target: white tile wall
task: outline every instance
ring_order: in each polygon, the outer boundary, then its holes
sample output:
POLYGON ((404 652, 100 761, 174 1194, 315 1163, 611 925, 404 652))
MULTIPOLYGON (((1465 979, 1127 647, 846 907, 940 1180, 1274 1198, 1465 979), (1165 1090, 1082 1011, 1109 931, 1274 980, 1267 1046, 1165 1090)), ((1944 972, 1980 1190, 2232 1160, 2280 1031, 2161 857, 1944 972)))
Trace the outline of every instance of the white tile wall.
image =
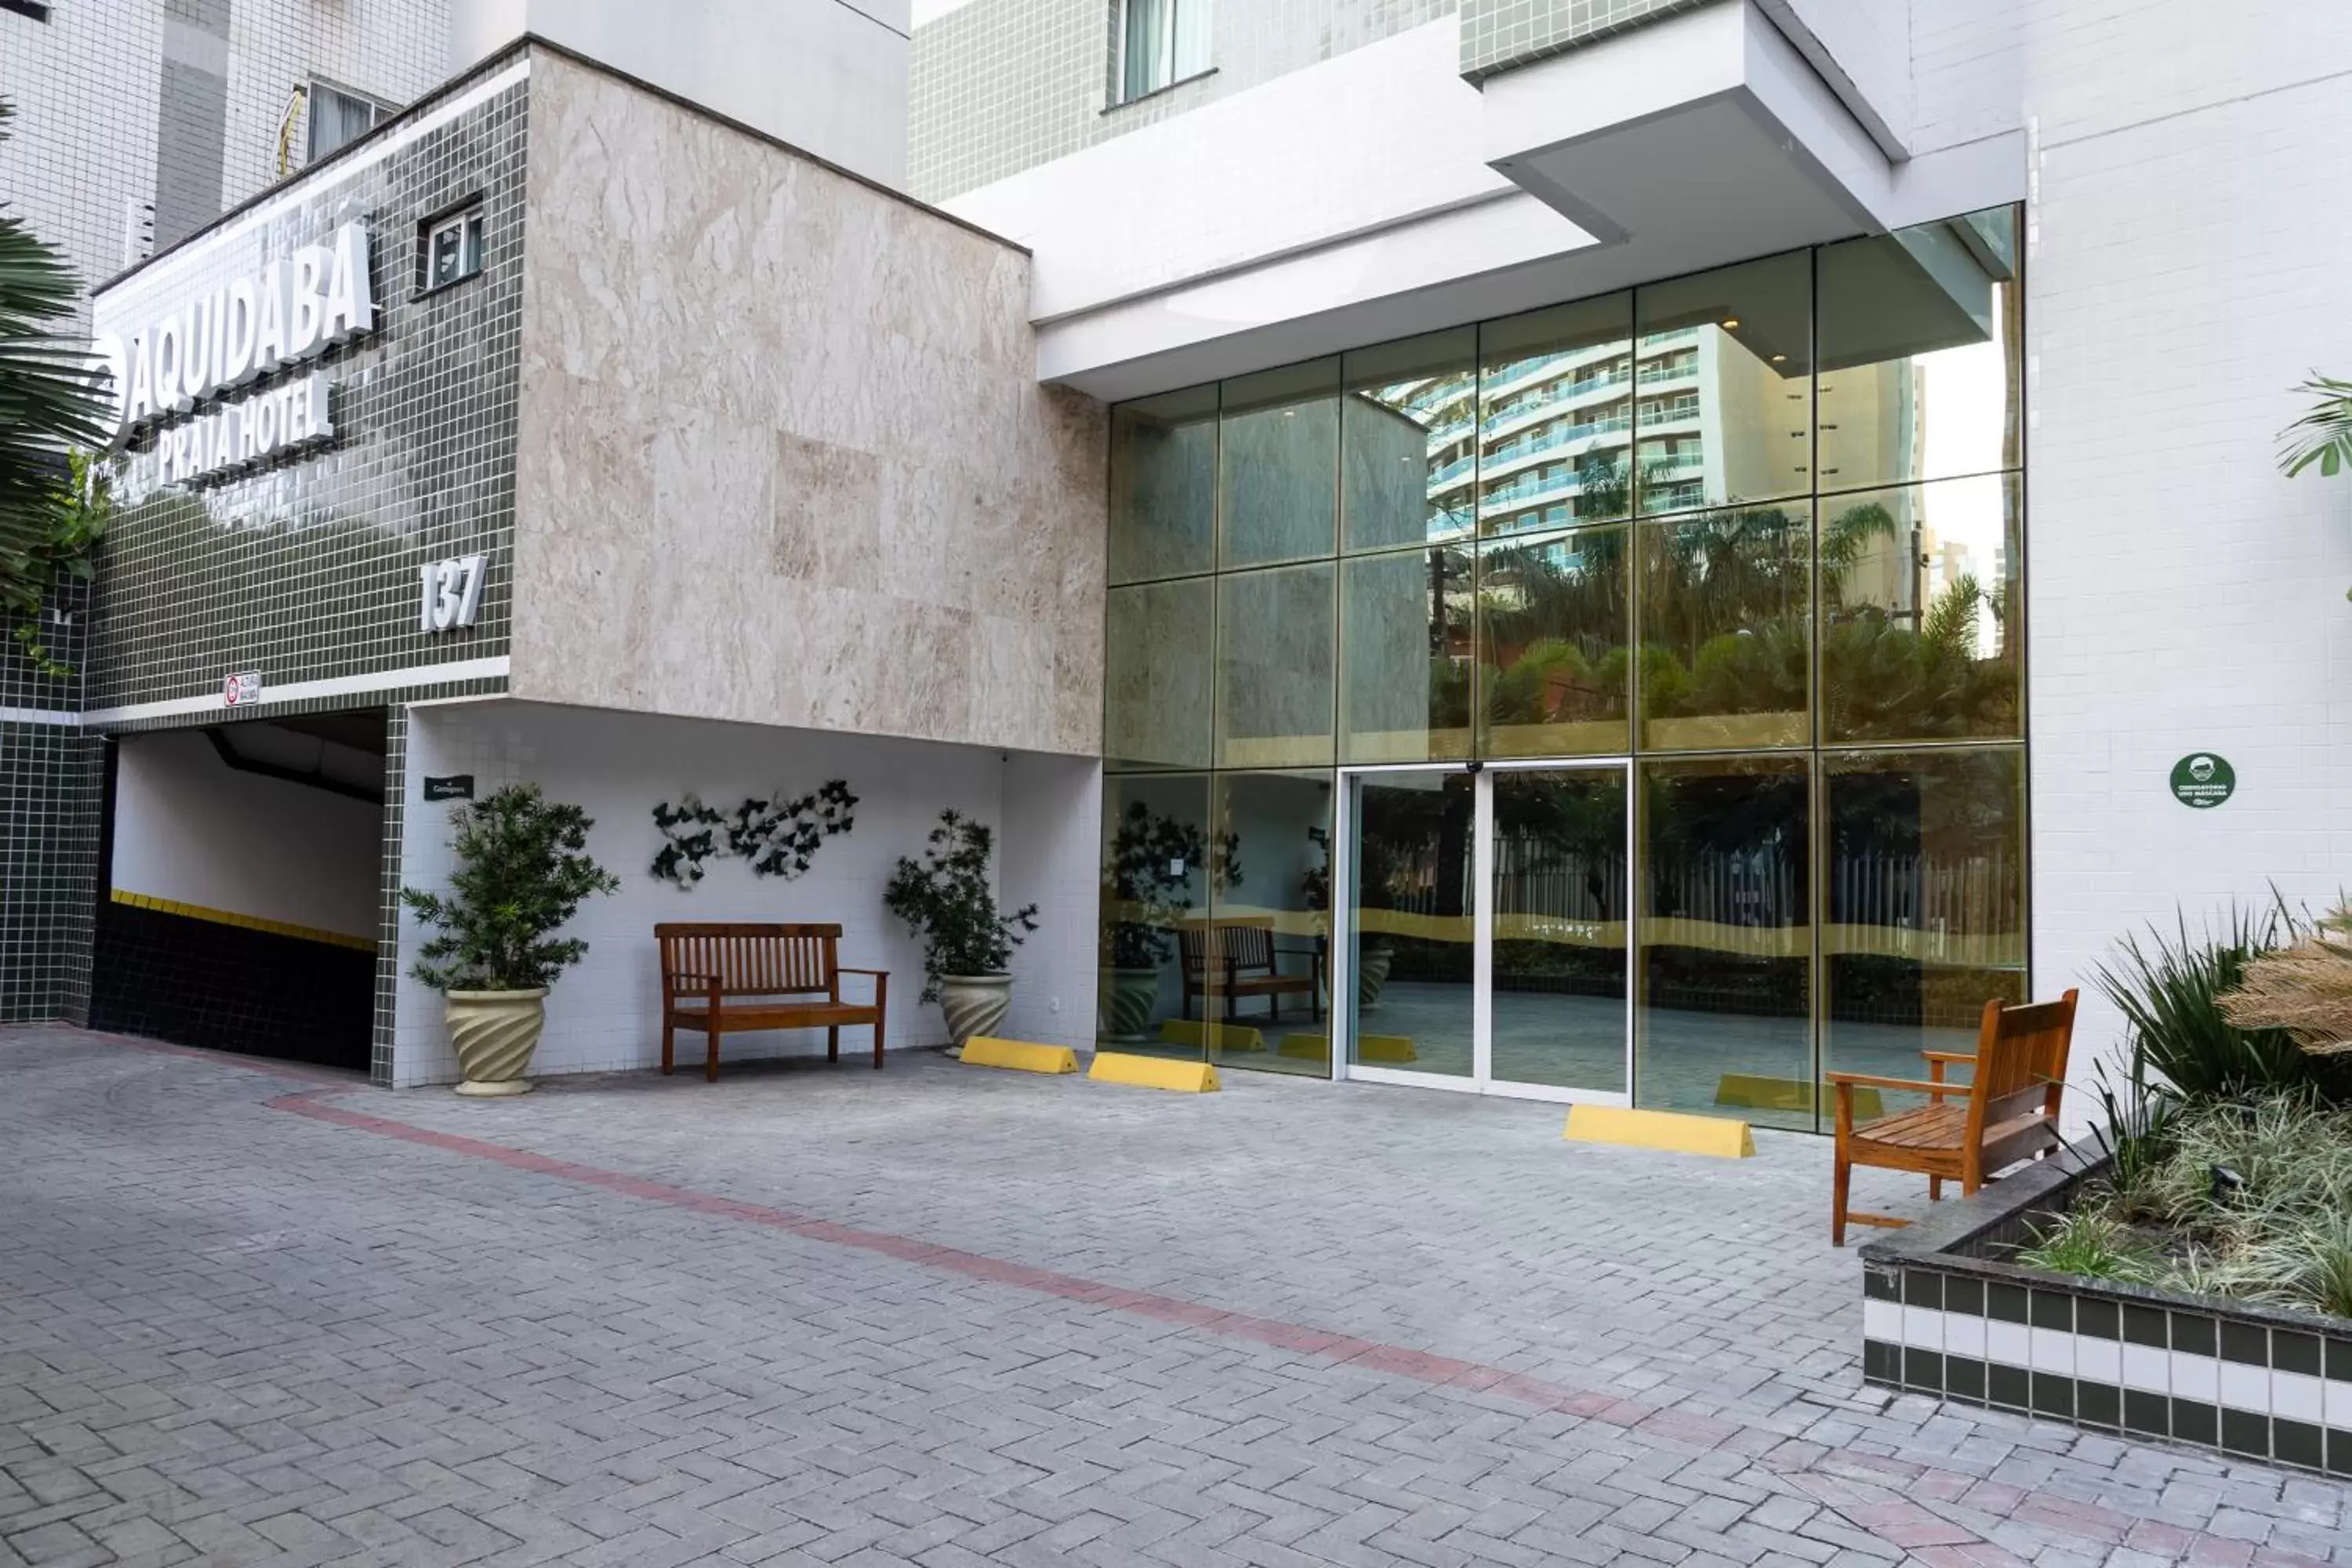
MULTIPOLYGON (((0 88, 18 110, 10 140, 0 143, 0 190, 38 234, 64 249, 89 287, 122 268, 125 207, 155 199, 164 35, 169 0, 54 0, 48 22, 0 13, 0 88)), ((236 0, 228 10, 227 105, 217 202, 226 210, 278 179, 278 135, 291 89, 316 75, 394 104, 410 101, 444 79, 451 0, 236 0)), ((291 133, 298 170, 306 128, 298 114, 291 133)))
MULTIPOLYGON (((2191 56, 2258 91, 2278 66, 2232 41, 2211 58, 2179 46, 2195 26, 2130 29, 2053 0, 2044 19, 2084 18, 2038 44, 2107 44, 2119 53, 2080 57, 2082 83, 2062 87, 2058 56, 2035 59, 2044 119, 2029 275, 2029 587, 2036 990, 2084 987, 2073 1107, 2087 1112, 2090 1062, 2121 1033, 2094 979, 2121 932, 2185 912, 2193 928, 2229 902, 2333 901, 2352 853, 2352 484, 2276 475, 2273 435, 2300 411, 2289 388, 2313 371, 2352 368, 2352 319, 2338 307, 2338 258, 2352 248, 2352 175, 2325 149, 2340 132, 2341 84, 2315 82, 2133 123, 2116 84, 2191 56), (2226 806, 2194 814, 2170 798, 2165 779, 2177 758, 2214 750, 2234 763, 2240 788, 2226 806)), ((2312 66, 2352 67, 2334 21, 2311 27, 2312 66)), ((2258 27, 2283 8, 2256 5, 2258 27)))
MULTIPOLYGON (((412 709, 403 870, 409 885, 443 886, 450 865, 446 809, 419 801, 423 776, 473 773, 479 795, 509 782, 538 782, 551 797, 582 805, 595 820, 590 852, 624 879, 620 894, 591 902, 572 929, 592 944, 588 958, 554 985, 534 1074, 637 1069, 659 1062, 657 960, 651 928, 659 920, 839 921, 844 964, 891 971, 889 1047, 898 1048, 945 1043, 939 1009, 916 1002, 922 986, 920 947, 881 908, 880 889, 899 855, 917 855, 940 808, 953 806, 1000 828, 999 877, 1040 903, 1046 922, 1022 952, 1015 987, 1024 1019, 1059 1020, 1091 1039, 1092 875, 1096 816, 1084 816, 1085 898, 1076 891, 1076 834, 1063 813, 1089 811, 1091 763, 1026 758, 1015 774, 993 750, 499 702, 412 709), (742 860, 715 855, 703 882, 688 892, 653 878, 646 868, 662 845, 650 808, 690 790, 722 811, 750 795, 805 794, 838 776, 860 797, 852 832, 825 840, 806 875, 790 881, 756 878, 742 860), (1024 795, 1014 824, 1004 819, 1007 776, 1018 777, 1024 795), (1058 994, 1062 1013, 1042 1013, 1040 1002, 1058 994)), ((397 1086, 455 1081, 438 996, 404 974, 397 1009, 394 1079, 397 1086)), ((823 1035, 730 1037, 721 1060, 823 1051, 823 1035)), ((420 931, 403 916, 404 970, 420 931)), ((845 1061, 866 1047, 864 1036, 846 1033, 845 1061)))

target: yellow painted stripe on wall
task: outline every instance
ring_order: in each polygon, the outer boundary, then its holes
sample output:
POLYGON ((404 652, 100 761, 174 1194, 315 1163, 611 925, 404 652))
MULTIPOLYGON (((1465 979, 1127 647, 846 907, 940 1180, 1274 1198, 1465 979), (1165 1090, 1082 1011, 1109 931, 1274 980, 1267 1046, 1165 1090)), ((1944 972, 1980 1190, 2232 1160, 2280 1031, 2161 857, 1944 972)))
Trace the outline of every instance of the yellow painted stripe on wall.
MULTIPOLYGON (((2024 969, 2023 933, 1954 934, 1870 924, 1830 923, 1822 931, 1825 956, 1877 956, 1966 968, 2024 969)), ((1651 917, 1642 925, 1647 945, 1680 947, 1766 958, 1796 959, 1811 955, 1811 931, 1806 926, 1749 927, 1678 917, 1651 917)), ((1495 923, 1497 939, 1622 951, 1628 940, 1622 921, 1590 921, 1498 910, 1495 923)), ((1357 921, 1368 932, 1465 944, 1472 940, 1472 917, 1436 916, 1402 910, 1361 910, 1357 921)), ((1314 937, 1326 934, 1328 917, 1315 910, 1277 910, 1232 903, 1221 909, 1218 920, 1267 928, 1276 936, 1314 937)), ((1150 910, 1138 903, 1113 900, 1104 906, 1108 919, 1161 925, 1150 910)), ((1206 913, 1192 910, 1183 917, 1188 921, 1205 921, 1206 913)))
POLYGON ((374 940, 119 889, 112 891, 111 901, 133 907, 373 953, 378 945, 374 940))

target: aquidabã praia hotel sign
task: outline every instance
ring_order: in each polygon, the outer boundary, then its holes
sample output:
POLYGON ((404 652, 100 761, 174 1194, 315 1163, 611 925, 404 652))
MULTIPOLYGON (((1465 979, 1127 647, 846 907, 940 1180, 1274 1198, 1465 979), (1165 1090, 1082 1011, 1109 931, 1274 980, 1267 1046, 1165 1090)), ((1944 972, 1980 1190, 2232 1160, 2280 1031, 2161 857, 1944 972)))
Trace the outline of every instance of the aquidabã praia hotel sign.
POLYGON ((370 272, 370 236, 367 225, 354 220, 337 228, 330 239, 215 287, 174 298, 121 329, 102 302, 95 349, 113 379, 116 445, 156 427, 154 483, 192 483, 229 474, 332 437, 328 380, 316 373, 287 380, 260 393, 238 396, 240 390, 373 329, 375 311, 370 272), (224 399, 232 399, 198 416, 195 410, 224 399))

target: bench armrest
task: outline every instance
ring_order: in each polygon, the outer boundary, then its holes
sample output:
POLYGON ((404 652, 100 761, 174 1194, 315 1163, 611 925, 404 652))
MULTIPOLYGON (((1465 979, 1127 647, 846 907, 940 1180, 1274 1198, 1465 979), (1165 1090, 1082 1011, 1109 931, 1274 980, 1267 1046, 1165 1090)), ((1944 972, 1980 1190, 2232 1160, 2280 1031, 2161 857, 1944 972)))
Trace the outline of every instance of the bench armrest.
POLYGON ((889 973, 886 971, 836 966, 834 993, 837 1000, 839 994, 839 975, 860 975, 872 978, 875 983, 876 1006, 886 1007, 889 973))
POLYGON ((1832 1072, 1824 1075, 1825 1080, 1834 1088, 1855 1086, 1873 1087, 1928 1094, 1938 1098, 1954 1095, 1965 1096, 1970 1092, 1970 1086, 1845 1072, 1832 1072))
POLYGON ((1978 1059, 1975 1052, 1958 1052, 1929 1050, 1922 1050, 1920 1055, 1931 1063, 1948 1063, 1972 1064, 1978 1059))
POLYGON ((665 982, 674 989, 688 987, 701 990, 717 982, 717 976, 688 973, 665 973, 665 982))

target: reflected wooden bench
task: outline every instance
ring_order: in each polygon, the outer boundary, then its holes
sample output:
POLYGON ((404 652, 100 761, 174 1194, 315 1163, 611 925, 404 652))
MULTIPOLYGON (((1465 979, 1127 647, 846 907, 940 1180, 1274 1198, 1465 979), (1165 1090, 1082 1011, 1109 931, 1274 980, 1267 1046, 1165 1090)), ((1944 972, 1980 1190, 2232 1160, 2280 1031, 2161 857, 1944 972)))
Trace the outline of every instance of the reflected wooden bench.
POLYGON ((1269 1005, 1268 1021, 1280 1022, 1282 997, 1303 995, 1309 1001, 1310 1021, 1321 1021, 1321 966, 1317 949, 1282 949, 1275 944, 1271 916, 1181 921, 1177 927, 1182 983, 1182 1016, 1192 1019, 1197 998, 1205 1019, 1207 997, 1213 991, 1223 997, 1225 1020, 1235 1020, 1240 1000, 1263 997, 1269 1005), (1305 973, 1283 973, 1278 960, 1286 954, 1307 959, 1305 973))

